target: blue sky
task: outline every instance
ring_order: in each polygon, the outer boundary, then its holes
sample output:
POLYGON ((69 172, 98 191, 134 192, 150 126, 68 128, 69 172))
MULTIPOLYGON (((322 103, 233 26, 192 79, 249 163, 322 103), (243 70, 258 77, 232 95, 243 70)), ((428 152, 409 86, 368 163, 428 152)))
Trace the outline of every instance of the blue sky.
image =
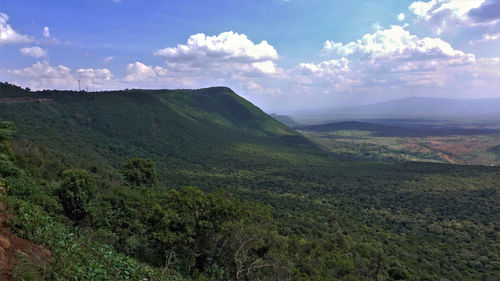
POLYGON ((328 108, 414 96, 430 96, 460 98, 478 98, 499 97, 500 7, 499 0, 362 1, 278 0, 161 1, 157 0, 88 0, 54 1, 0 0, 0 79, 36 89, 76 89, 79 81, 91 90, 134 88, 194 88, 219 85, 226 85, 268 111, 284 112, 298 110, 328 108))

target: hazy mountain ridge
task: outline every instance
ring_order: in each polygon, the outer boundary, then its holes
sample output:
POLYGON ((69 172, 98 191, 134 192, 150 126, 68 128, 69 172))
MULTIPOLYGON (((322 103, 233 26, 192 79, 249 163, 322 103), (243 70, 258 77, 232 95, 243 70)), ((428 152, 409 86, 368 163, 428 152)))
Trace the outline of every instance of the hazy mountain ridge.
POLYGON ((422 97, 412 97, 408 98, 388 101, 374 104, 341 108, 329 110, 322 110, 315 112, 303 113, 299 115, 295 116, 298 120, 316 124, 337 121, 341 121, 379 119, 440 119, 474 121, 485 120, 500 122, 500 98, 484 99, 453 99, 422 97))

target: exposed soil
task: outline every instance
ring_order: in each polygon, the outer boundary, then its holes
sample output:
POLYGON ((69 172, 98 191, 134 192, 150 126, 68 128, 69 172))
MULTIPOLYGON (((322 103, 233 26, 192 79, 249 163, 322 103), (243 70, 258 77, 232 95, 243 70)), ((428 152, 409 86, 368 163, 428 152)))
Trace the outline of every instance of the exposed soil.
POLYGON ((10 217, 6 212, 6 207, 4 203, 0 201, 0 281, 12 281, 13 268, 17 265, 19 258, 27 258, 34 263, 45 264, 49 263, 51 256, 50 251, 44 247, 33 243, 15 236, 9 231, 5 225, 5 221, 10 217))

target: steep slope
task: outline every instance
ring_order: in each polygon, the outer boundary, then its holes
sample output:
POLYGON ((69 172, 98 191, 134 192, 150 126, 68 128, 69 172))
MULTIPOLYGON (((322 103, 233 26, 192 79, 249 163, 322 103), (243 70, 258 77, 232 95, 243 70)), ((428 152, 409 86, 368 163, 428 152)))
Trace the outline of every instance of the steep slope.
POLYGON ((157 162, 160 175, 164 177, 179 170, 208 169, 214 170, 244 165, 248 165, 248 157, 258 165, 268 163, 273 151, 281 151, 279 158, 288 153, 294 154, 305 150, 315 153, 319 152, 314 145, 296 132, 270 117, 262 111, 227 88, 220 87, 196 90, 133 90, 109 92, 71 92, 57 91, 25 92, 21 95, 18 88, 4 86, 0 88, 0 116, 15 123, 17 141, 13 146, 21 153, 25 150, 31 159, 25 159, 32 162, 40 161, 40 172, 59 172, 67 166, 75 165, 94 171, 105 170, 109 177, 116 177, 116 171, 126 159, 135 156, 141 156, 151 158, 157 162), (33 154, 41 154, 40 159, 33 159, 33 154))

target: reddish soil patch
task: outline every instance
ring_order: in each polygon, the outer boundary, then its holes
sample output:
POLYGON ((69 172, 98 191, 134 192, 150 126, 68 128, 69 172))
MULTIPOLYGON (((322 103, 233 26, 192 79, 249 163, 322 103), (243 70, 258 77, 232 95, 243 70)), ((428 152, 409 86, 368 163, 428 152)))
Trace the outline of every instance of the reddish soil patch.
POLYGON ((8 281, 12 280, 12 270, 17 263, 19 257, 25 257, 34 263, 47 264, 51 258, 51 254, 49 250, 40 245, 35 244, 24 239, 17 237, 10 232, 9 232, 4 223, 9 217, 9 215, 5 213, 6 208, 4 203, 0 201, 0 281, 8 281))

